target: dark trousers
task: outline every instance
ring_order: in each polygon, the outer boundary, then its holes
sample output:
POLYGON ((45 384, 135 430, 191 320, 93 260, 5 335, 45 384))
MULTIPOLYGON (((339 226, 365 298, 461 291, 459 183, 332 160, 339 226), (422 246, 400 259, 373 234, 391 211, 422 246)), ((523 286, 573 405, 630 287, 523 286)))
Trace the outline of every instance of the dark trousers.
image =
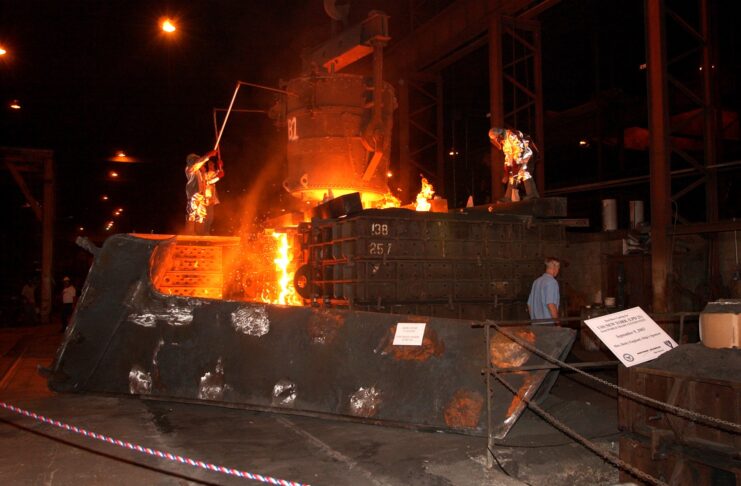
POLYGON ((62 332, 65 331, 74 310, 74 303, 63 303, 61 310, 61 324, 62 332))

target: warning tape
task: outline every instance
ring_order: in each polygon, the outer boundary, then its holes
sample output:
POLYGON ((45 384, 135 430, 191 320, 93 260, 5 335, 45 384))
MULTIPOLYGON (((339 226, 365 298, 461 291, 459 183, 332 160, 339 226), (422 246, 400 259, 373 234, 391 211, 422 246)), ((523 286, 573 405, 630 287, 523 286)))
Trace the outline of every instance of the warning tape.
POLYGON ((217 465, 161 451, 113 438, 61 422, 27 410, 22 409, 0 401, 0 407, 62 429, 138 452, 203 469, 275 485, 284 486, 310 486, 307 484, 286 480, 217 465))

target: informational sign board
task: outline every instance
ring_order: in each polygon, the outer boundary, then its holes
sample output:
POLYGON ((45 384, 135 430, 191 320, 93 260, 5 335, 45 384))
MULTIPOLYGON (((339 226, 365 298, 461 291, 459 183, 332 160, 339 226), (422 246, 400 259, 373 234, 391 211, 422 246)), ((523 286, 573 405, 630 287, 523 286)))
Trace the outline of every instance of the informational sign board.
POLYGON ((397 323, 393 344, 394 345, 420 346, 422 344, 426 323, 397 323))
POLYGON ((593 332, 626 367, 631 367, 649 361, 678 346, 676 342, 654 321, 639 307, 629 309, 583 321, 593 332))

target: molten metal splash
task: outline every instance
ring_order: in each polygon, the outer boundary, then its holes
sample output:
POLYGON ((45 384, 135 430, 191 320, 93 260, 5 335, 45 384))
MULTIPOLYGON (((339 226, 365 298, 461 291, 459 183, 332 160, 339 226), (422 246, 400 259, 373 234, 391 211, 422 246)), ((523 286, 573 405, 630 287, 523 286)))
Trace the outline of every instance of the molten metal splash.
POLYGON ((431 207, 430 201, 432 198, 435 192, 432 185, 428 181, 426 178, 422 178, 421 183, 421 189, 416 198, 416 202, 415 207, 416 211, 430 211, 431 207))
POLYGON ((276 251, 276 256, 274 260, 273 259, 278 276, 278 284, 279 294, 273 303, 285 305, 302 305, 301 301, 295 292, 293 285, 293 280, 295 271, 290 270, 291 259, 290 254, 291 247, 288 241, 288 237, 286 233, 273 233, 273 237, 277 240, 276 251))

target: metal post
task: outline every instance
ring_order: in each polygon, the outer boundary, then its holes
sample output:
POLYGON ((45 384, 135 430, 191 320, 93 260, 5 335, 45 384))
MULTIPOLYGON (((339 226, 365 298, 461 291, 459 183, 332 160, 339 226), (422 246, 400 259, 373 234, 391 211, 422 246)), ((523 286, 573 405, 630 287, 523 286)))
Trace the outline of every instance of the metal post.
MULTIPOLYGON (((703 41, 702 51, 703 102, 705 111, 704 116, 704 145, 705 159, 704 163, 706 167, 714 165, 718 162, 718 111, 716 91, 715 60, 715 45, 708 0, 700 0, 700 28, 703 41)), ((718 218, 717 172, 713 169, 708 169, 706 173, 706 219, 708 223, 716 222, 718 218)), ((717 235, 710 235, 709 240, 708 278, 711 285, 720 279, 719 246, 717 235)))
POLYGON ((48 324, 50 316, 52 303, 52 270, 53 248, 54 208, 54 166, 52 158, 45 158, 43 162, 43 195, 42 218, 42 249, 41 300, 40 315, 42 324, 48 324))
POLYGON ((535 181, 538 192, 541 196, 545 194, 545 157, 544 122, 543 96, 542 77, 542 67, 541 36, 540 23, 537 23, 533 32, 534 40, 534 55, 535 99, 535 122, 536 132, 534 138, 539 151, 535 169, 535 181))
MULTIPOLYGON (((503 84, 502 77, 502 54, 501 50, 502 28, 501 14, 493 14, 490 19, 489 28, 489 73, 490 95, 490 121, 492 127, 504 128, 503 84)), ((491 150, 491 185, 492 203, 502 198, 504 194, 504 188, 502 184, 504 173, 504 156, 502 152, 492 145, 491 150)))
POLYGON ((485 353, 486 359, 486 376, 485 380, 486 392, 487 416, 487 440, 486 465, 488 468, 492 468, 494 464, 492 453, 493 441, 492 437, 491 410, 491 375, 492 371, 491 362, 490 337, 490 325, 487 321, 484 326, 485 328, 485 343, 486 349, 485 353))
MULTIPOLYGON (((398 187, 402 189, 401 199, 406 203, 411 195, 410 191, 411 169, 409 142, 410 133, 409 102, 409 85, 406 79, 400 79, 398 83, 398 100, 399 126, 398 130, 399 138, 399 180, 398 187)), ((396 194, 395 188, 391 187, 392 193, 396 194)))
MULTIPOLYGON (((440 194, 447 194, 445 191, 445 158, 444 135, 444 104, 443 100, 444 96, 442 75, 438 73, 435 80, 436 86, 436 135, 437 139, 436 166, 436 170, 437 178, 436 183, 437 187, 436 192, 440 194)), ((455 200, 452 204, 455 205, 455 200)))
POLYGON ((649 119, 650 145, 649 149, 651 196, 652 277, 653 291, 653 312, 667 312, 669 308, 668 303, 667 281, 669 256, 669 243, 667 235, 671 212, 671 190, 669 173, 670 163, 668 121, 666 60, 664 22, 664 0, 645 0, 645 14, 647 49, 647 87, 649 103, 649 119))

